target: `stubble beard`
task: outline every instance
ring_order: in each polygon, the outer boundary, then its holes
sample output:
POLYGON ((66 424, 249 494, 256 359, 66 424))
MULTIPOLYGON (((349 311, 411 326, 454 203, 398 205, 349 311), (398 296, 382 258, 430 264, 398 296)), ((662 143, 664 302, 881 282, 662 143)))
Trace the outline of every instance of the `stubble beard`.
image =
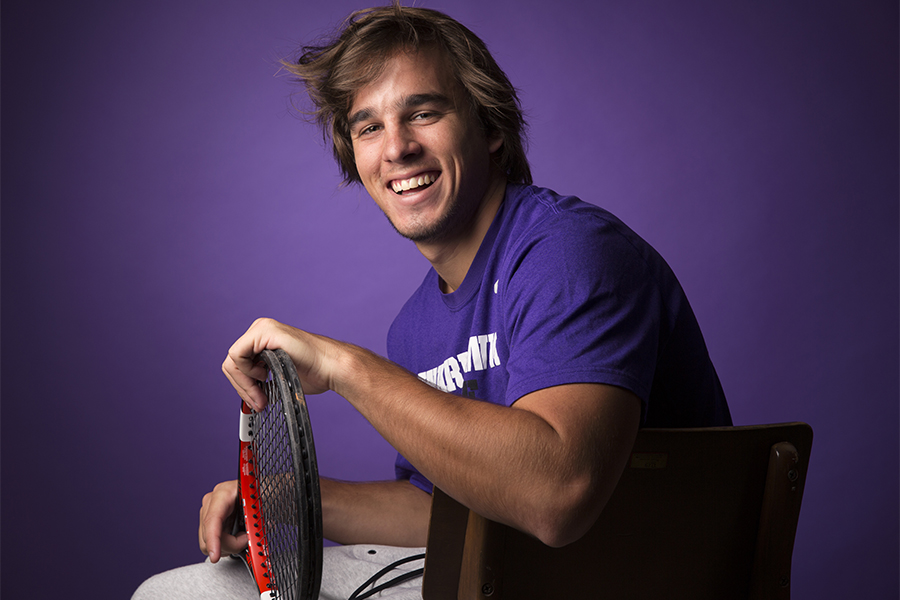
POLYGON ((453 235, 455 230, 459 228, 460 203, 455 200, 435 222, 415 225, 405 230, 400 230, 385 212, 385 216, 395 231, 401 236, 415 243, 432 243, 439 242, 453 235))

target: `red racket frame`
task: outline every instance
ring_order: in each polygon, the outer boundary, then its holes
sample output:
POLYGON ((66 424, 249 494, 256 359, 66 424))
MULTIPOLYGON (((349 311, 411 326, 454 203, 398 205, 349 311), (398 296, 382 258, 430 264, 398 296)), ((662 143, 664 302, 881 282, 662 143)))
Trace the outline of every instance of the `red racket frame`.
POLYGON ((245 527, 249 537, 248 549, 245 556, 258 587, 261 600, 273 597, 272 592, 277 592, 269 574, 271 569, 268 560, 268 543, 266 537, 264 517, 258 509, 256 492, 258 488, 256 459, 252 446, 254 421, 260 417, 243 401, 241 409, 240 444, 240 493, 245 527))

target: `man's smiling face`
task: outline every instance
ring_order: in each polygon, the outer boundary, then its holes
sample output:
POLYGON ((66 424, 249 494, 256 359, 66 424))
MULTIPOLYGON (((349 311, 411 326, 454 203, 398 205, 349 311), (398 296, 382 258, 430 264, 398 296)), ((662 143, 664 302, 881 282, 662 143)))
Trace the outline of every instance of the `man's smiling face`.
POLYGON ((464 91, 454 79, 446 60, 434 49, 424 48, 416 52, 399 51, 386 61, 379 76, 356 93, 348 117, 357 170, 366 189, 401 235, 419 243, 450 242, 469 227, 488 189, 491 175, 491 154, 501 146, 501 140, 487 137, 468 105, 464 91))

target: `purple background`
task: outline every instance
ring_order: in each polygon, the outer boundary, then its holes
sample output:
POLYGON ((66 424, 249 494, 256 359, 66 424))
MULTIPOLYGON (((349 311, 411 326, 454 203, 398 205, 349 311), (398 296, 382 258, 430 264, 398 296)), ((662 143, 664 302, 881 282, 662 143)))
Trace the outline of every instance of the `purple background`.
MULTIPOLYGON (((3 597, 127 598, 142 579, 161 570, 200 560, 195 533, 201 496, 218 481, 235 476, 237 399, 218 368, 230 343, 258 316, 269 316, 383 352, 387 326, 428 267, 412 245, 396 236, 361 189, 339 189, 336 169, 314 128, 291 115, 289 82, 276 75, 276 59, 329 30, 358 3, 269 1, 52 2, 8 0, 2 5, 2 570, 3 597)), ((898 598, 898 11, 897 2, 543 1, 446 0, 422 3, 449 12, 484 38, 518 87, 531 121, 531 157, 537 183, 586 198, 618 214, 668 259, 693 302, 738 424, 807 420, 816 436, 794 555, 794 598, 898 598)), ((393 451, 341 398, 331 395, 311 400, 320 468, 329 475, 350 479, 391 478, 393 451)))

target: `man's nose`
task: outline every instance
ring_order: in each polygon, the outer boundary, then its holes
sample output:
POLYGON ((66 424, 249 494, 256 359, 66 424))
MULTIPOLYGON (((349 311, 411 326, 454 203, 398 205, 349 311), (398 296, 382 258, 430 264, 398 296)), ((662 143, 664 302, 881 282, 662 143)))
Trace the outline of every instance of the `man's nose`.
POLYGON ((384 160, 390 162, 403 162, 419 154, 422 149, 412 132, 408 127, 400 126, 385 129, 384 160))

